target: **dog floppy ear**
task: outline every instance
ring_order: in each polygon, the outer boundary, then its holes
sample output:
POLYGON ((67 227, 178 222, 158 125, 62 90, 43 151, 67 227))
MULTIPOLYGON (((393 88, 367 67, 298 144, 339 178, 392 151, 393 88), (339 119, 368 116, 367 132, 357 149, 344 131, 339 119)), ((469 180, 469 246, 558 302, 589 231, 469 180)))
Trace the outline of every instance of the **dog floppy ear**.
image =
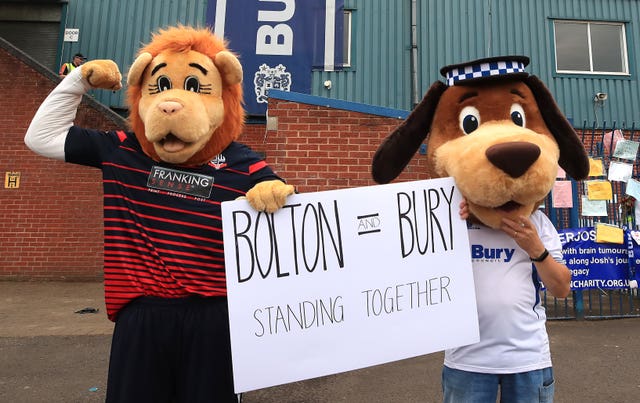
POLYGON ((411 160, 422 143, 428 135, 438 102, 442 94, 448 87, 443 83, 437 80, 431 86, 420 103, 400 125, 388 136, 384 140, 378 148, 372 160, 372 177, 378 183, 388 183, 397 177, 411 160))
POLYGON ((540 112, 548 128, 558 144, 560 152, 559 164, 566 172, 570 176, 577 181, 586 178, 589 172, 589 160, 584 146, 579 137, 569 122, 561 112, 550 92, 544 84, 535 75, 529 75, 524 81, 529 87, 534 95, 540 112))

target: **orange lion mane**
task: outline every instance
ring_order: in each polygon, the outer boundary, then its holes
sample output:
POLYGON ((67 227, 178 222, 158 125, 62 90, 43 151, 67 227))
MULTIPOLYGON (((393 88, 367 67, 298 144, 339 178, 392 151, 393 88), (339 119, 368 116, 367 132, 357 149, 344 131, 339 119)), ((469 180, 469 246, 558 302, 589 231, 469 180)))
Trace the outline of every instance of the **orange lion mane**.
MULTIPOLYGON (((182 52, 192 50, 204 54, 213 60, 216 54, 224 50, 229 51, 226 42, 215 36, 210 29, 198 29, 180 25, 160 30, 152 36, 152 41, 139 50, 137 56, 146 52, 155 57, 163 51, 182 52)), ((242 83, 225 86, 222 93, 222 98, 224 106, 224 116, 223 123, 215 130, 207 147, 196 155, 210 148, 220 148, 210 143, 223 144, 227 140, 226 146, 240 135, 244 127, 245 114, 243 106, 243 98, 242 83)), ((126 94, 130 112, 129 117, 129 124, 144 149, 148 149, 142 141, 146 142, 144 123, 140 116, 138 106, 142 95, 141 86, 138 84, 129 86, 126 94)), ((223 150, 221 149, 215 151, 207 157, 212 158, 223 150)))

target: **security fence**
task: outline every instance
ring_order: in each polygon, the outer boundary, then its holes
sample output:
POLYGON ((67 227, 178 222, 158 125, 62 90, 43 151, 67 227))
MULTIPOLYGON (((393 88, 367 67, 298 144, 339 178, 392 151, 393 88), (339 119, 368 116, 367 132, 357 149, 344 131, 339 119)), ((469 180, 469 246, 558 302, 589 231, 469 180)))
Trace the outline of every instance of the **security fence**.
POLYGON ((599 262, 606 261, 609 268, 616 272, 617 280, 594 280, 572 281, 572 293, 568 298, 558 299, 544 292, 543 301, 549 319, 602 319, 628 317, 640 317, 640 294, 634 280, 639 278, 640 264, 640 231, 636 232, 639 228, 640 220, 636 215, 638 193, 636 189, 639 170, 637 152, 640 133, 633 124, 629 127, 622 125, 617 127, 616 122, 609 126, 605 122, 602 127, 588 126, 585 121, 582 128, 577 130, 591 159, 592 169, 588 180, 576 181, 559 176, 557 185, 565 185, 563 189, 570 189, 569 196, 560 193, 560 186, 554 188, 542 207, 562 234, 563 230, 590 243, 599 228, 605 228, 621 235, 623 244, 599 243, 597 251, 603 250, 607 253, 620 252, 617 258, 612 255, 595 257, 592 253, 596 248, 580 248, 572 250, 565 244, 565 260, 572 271, 574 280, 585 272, 592 276, 601 266, 599 262), (571 256, 569 252, 576 252, 578 264, 570 264, 566 257, 571 256))

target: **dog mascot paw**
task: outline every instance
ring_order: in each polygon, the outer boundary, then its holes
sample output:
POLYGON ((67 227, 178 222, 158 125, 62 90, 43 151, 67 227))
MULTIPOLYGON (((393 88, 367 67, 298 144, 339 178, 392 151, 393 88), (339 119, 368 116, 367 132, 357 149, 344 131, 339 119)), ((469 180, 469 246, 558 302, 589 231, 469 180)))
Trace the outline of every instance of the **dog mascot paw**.
POLYGON ((548 90, 538 78, 523 71, 529 59, 520 55, 485 59, 445 67, 440 71, 447 80, 446 84, 439 81, 433 83, 421 102, 400 126, 383 141, 373 158, 372 173, 377 183, 387 183, 397 177, 409 162, 423 141, 427 140, 427 164, 432 175, 439 177, 452 176, 460 191, 467 201, 470 215, 489 227, 499 228, 503 216, 515 219, 520 215, 529 216, 552 189, 560 165, 574 179, 583 179, 588 175, 589 167, 588 157, 578 136, 560 111, 548 90))
POLYGON ((105 298, 108 316, 116 322, 110 362, 107 401, 201 401, 236 402, 232 379, 221 214, 221 203, 246 196, 253 208, 270 212, 282 207, 294 188, 284 183, 258 154, 236 141, 244 126, 244 111, 242 107, 242 67, 235 55, 209 30, 179 26, 160 31, 140 50, 127 75, 130 131, 102 131, 74 126, 73 120, 84 93, 93 88, 116 90, 120 88, 121 75, 116 64, 108 60, 90 61, 74 70, 56 87, 39 108, 25 136, 25 142, 33 150, 44 156, 101 169, 104 189, 104 266, 105 298))

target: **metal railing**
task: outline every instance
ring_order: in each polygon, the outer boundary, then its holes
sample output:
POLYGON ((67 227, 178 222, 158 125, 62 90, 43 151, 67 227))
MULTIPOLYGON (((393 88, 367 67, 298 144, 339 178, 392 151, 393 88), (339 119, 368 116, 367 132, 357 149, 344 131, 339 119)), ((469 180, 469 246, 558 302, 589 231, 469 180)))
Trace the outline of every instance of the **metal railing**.
MULTIPOLYGON (((549 319, 561 320, 566 319, 607 319, 629 317, 640 317, 640 294, 638 289, 625 288, 607 289, 599 289, 573 290, 568 298, 558 299, 544 291, 542 300, 549 319)), ((582 217, 581 197, 585 192, 584 181, 572 181, 573 195, 573 208, 553 208, 551 194, 547 198, 544 209, 558 229, 594 226, 598 222, 614 224, 623 228, 638 230, 635 214, 629 215, 620 208, 620 202, 625 195, 626 182, 612 181, 613 200, 607 202, 607 216, 597 217, 582 217)), ((609 127, 605 121, 601 127, 589 126, 584 122, 582 129, 577 130, 590 157, 602 159, 603 167, 608 167, 611 161, 616 159, 613 155, 614 146, 620 136, 626 140, 640 141, 640 132, 636 130, 635 122, 629 127, 624 124, 617 126, 616 121, 609 127)), ((637 158, 633 162, 633 178, 638 178, 639 174, 640 164, 637 158)), ((606 172, 601 177, 590 177, 589 180, 607 179, 606 172)))

